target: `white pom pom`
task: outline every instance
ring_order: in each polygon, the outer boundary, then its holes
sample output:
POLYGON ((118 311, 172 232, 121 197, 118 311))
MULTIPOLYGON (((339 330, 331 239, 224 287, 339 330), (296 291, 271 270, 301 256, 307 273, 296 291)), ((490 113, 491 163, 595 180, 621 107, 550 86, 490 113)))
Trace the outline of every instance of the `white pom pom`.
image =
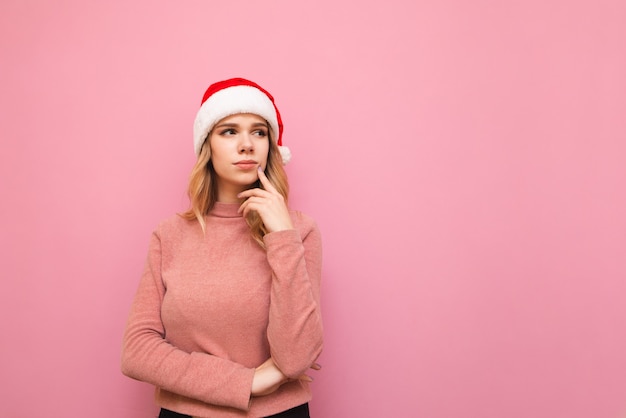
POLYGON ((289 149, 285 146, 279 146, 279 150, 282 157, 283 164, 286 165, 291 159, 291 153, 289 149))

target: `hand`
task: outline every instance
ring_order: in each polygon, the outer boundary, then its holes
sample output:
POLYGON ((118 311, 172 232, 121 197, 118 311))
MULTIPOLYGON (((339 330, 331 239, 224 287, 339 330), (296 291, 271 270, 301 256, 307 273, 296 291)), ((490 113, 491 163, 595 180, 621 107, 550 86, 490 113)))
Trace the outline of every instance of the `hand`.
POLYGON ((239 213, 243 212, 244 218, 251 211, 257 211, 269 233, 284 230, 293 229, 293 227, 287 206, 282 195, 275 189, 259 166, 258 172, 259 180, 265 189, 257 188, 246 190, 238 194, 238 197, 246 199, 239 208, 239 213))
MULTIPOLYGON (((308 382, 312 382, 313 379, 308 375, 304 374, 296 379, 290 379, 285 376, 275 364, 271 357, 255 369, 255 373, 253 379, 251 391, 251 396, 263 396, 268 395, 274 392, 283 384, 290 381, 301 380, 308 382)), ((320 370, 321 366, 317 363, 315 363, 310 367, 315 370, 320 370)))
POLYGON ((278 389, 282 384, 288 381, 288 379, 278 368, 271 357, 255 369, 255 373, 253 379, 251 391, 251 396, 264 396, 272 393, 278 389))

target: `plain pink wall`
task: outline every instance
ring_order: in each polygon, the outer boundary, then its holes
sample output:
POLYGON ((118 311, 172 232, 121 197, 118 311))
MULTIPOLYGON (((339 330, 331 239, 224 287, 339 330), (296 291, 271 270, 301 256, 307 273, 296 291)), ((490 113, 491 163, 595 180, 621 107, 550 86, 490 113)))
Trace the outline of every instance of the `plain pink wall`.
POLYGON ((626 120, 626 8, 622 0, 548 1, 314 1, 83 1, 3 0, 0 4, 0 70, 1 288, 0 403, 6 417, 154 417, 151 386, 124 378, 119 371, 119 349, 125 318, 144 263, 149 234, 159 220, 186 207, 185 184, 193 159, 191 125, 206 85, 229 76, 251 77, 273 92, 286 122, 285 141, 295 156, 288 168, 292 185, 292 204, 317 218, 325 239, 324 302, 326 341, 322 372, 315 374, 313 417, 619 418, 626 414, 626 120))

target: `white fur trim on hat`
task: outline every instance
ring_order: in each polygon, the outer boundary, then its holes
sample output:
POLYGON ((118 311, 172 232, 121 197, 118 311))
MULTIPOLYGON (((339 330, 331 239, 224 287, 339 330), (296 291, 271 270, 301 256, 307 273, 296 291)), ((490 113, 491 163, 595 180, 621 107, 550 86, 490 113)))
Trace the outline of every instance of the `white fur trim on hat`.
POLYGON ((282 159, 283 164, 287 164, 291 159, 292 156, 289 148, 285 146, 278 146, 282 159))
MULTIPOLYGON (((268 122, 273 140, 277 142, 279 135, 279 127, 275 108, 273 103, 266 94, 254 87, 246 85, 237 85, 220 90, 211 95, 201 106, 194 121, 194 150, 197 156, 199 155, 203 144, 212 128, 222 119, 235 114, 250 113, 261 116, 268 122)), ((291 154, 288 148, 284 146, 279 146, 281 155, 285 164, 290 160, 291 154)))

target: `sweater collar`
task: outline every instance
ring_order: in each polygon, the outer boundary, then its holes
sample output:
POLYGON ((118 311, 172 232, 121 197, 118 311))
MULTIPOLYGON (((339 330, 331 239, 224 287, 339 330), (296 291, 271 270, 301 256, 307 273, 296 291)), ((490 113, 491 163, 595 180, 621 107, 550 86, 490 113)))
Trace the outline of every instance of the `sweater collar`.
POLYGON ((233 218, 242 217, 242 214, 237 212, 241 204, 237 203, 229 203, 215 202, 214 206, 210 212, 209 211, 209 216, 213 216, 223 218, 233 218))

